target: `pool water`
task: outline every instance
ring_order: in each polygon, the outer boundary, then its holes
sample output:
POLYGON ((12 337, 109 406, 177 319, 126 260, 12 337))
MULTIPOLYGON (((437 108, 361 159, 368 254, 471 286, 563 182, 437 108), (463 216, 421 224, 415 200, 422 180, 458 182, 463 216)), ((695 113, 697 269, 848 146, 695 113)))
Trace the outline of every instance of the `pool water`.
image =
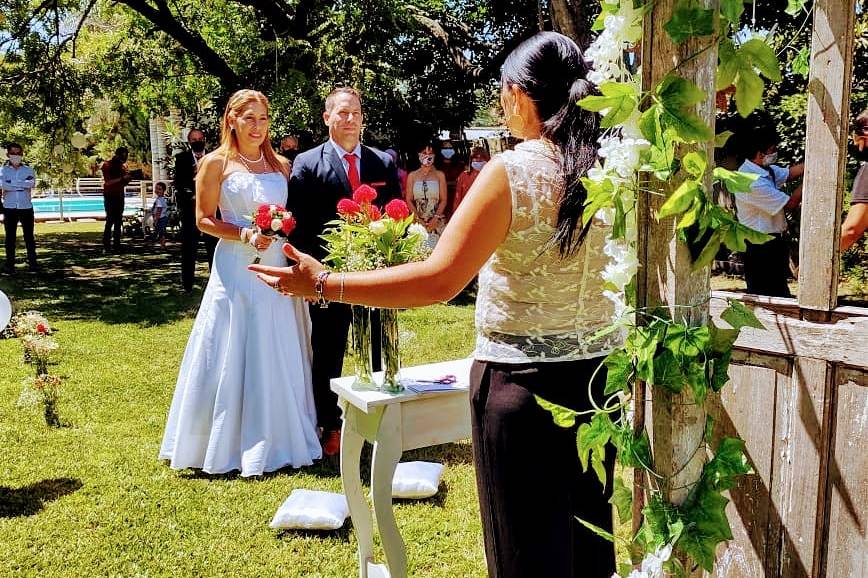
MULTIPOLYGON (((63 200, 63 211, 64 215, 84 214, 99 215, 104 215, 104 206, 102 197, 67 197, 65 196, 63 200)), ((47 198, 45 199, 32 199, 35 214, 46 213, 61 213, 61 204, 59 198, 47 198)), ((140 198, 126 198, 124 214, 134 214, 141 205, 140 198)))

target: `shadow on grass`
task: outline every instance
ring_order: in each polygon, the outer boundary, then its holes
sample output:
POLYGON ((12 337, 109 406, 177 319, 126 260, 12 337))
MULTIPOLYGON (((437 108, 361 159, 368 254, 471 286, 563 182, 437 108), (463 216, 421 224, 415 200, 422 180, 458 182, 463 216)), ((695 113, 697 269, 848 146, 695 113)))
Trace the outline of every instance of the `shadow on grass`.
POLYGON ((282 540, 290 538, 301 537, 320 539, 335 539, 345 543, 349 543, 352 531, 352 520, 349 516, 342 527, 336 530, 316 530, 294 529, 286 529, 280 530, 277 534, 277 538, 282 540))
POLYGON ((41 269, 38 274, 19 267, 15 275, 0 276, 0 289, 12 299, 17 310, 37 309, 50 318, 97 320, 109 323, 131 323, 143 325, 160 325, 193 315, 201 299, 201 292, 207 277, 207 267, 201 263, 206 258, 202 247, 195 288, 191 293, 183 293, 180 281, 180 245, 174 242, 165 250, 138 239, 125 239, 124 253, 103 255, 100 231, 78 232, 59 231, 40 235, 37 240, 38 257, 41 269))
POLYGON ((0 518, 9 518, 23 516, 31 516, 42 510, 47 503, 79 490, 83 485, 80 480, 71 478, 58 478, 44 480, 19 488, 11 488, 0 485, 0 518))

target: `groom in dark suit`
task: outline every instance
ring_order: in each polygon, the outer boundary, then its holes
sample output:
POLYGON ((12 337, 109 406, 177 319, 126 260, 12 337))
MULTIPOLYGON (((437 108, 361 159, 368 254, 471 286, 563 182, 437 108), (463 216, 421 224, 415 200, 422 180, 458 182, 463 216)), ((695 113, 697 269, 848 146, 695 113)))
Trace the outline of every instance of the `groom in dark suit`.
MULTIPOLYGON (((341 198, 351 197, 352 191, 364 183, 377 189, 376 203, 381 208, 390 200, 402 197, 396 167, 390 156, 360 143, 363 120, 360 94, 353 88, 343 87, 334 89, 327 97, 323 117, 329 131, 329 141, 296 156, 289 182, 287 206, 296 218, 297 226, 290 240, 298 249, 321 260, 326 254, 320 235, 328 222, 337 218, 336 205, 341 198)), ((312 378, 318 424, 323 430, 323 449, 325 455, 335 455, 340 449, 340 418, 336 395, 330 391, 330 379, 341 375, 351 317, 350 306, 340 303, 331 303, 326 309, 313 304, 309 305, 312 322, 312 378)), ((375 370, 379 365, 379 323, 374 322, 373 332, 375 370)))

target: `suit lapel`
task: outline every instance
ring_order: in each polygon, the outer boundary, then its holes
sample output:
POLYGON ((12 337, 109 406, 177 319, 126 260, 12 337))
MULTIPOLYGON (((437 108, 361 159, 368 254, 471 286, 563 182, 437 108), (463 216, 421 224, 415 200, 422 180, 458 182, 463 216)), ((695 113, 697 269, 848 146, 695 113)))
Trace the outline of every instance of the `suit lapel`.
POLYGON ((376 177, 378 176, 377 169, 379 161, 380 160, 374 152, 364 145, 361 145, 361 164, 360 179, 362 183, 369 184, 378 180, 376 177))
POLYGON ((335 173, 343 186, 347 195, 352 193, 349 181, 341 159, 339 157, 334 147, 328 141, 324 146, 324 153, 332 169, 335 173))

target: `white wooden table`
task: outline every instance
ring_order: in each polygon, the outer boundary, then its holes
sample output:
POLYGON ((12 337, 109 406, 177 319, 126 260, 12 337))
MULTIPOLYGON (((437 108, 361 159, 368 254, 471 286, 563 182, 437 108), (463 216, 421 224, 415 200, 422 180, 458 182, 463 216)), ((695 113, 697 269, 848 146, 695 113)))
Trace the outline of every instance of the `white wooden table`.
MULTIPOLYGON (((359 545, 359 578, 405 578, 407 574, 407 560, 404 543, 399 533, 392 508, 392 481, 397 463, 404 451, 467 439, 471 435, 468 393, 469 375, 472 358, 400 369, 402 378, 435 379, 448 374, 455 375, 460 389, 443 392, 416 393, 408 390, 399 394, 388 394, 376 391, 356 391, 349 389, 354 377, 344 377, 331 380, 331 389, 338 395, 344 418, 341 441, 340 464, 342 483, 359 545), (371 512, 364 494, 360 472, 360 456, 365 439, 374 445, 371 469, 371 487, 374 515, 385 553, 386 564, 376 563, 373 557, 373 526, 371 512)), ((375 379, 381 381, 383 375, 375 373, 375 379)))

